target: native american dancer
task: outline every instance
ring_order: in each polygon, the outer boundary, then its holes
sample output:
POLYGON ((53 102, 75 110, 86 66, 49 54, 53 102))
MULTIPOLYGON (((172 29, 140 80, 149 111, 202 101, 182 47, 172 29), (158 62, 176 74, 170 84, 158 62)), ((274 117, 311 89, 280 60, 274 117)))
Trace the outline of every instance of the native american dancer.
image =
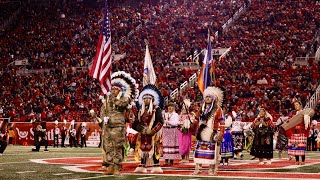
POLYGON ((309 134, 310 128, 310 120, 314 113, 314 110, 310 108, 304 109, 302 109, 302 105, 301 102, 298 101, 294 102, 295 111, 289 115, 290 119, 284 124, 282 126, 283 129, 286 130, 286 134, 289 139, 288 146, 288 155, 290 155, 295 156, 296 162, 296 164, 304 165, 305 163, 305 154, 307 142, 307 138, 309 134), (299 156, 301 156, 301 163, 299 163, 299 156))
POLYGON ((279 151, 279 158, 280 160, 283 156, 283 151, 287 151, 288 139, 285 134, 279 133, 280 127, 283 124, 287 121, 289 117, 288 117, 286 112, 284 110, 281 114, 281 118, 280 116, 276 123, 276 130, 275 134, 276 140, 276 145, 275 149, 279 151))
POLYGON ((208 175, 216 175, 218 168, 217 166, 220 161, 220 144, 223 138, 224 130, 224 117, 223 112, 221 107, 223 99, 223 92, 219 88, 215 87, 207 87, 204 92, 204 102, 200 112, 199 123, 199 127, 197 135, 197 145, 195 151, 194 157, 194 161, 196 164, 195 170, 193 174, 199 174, 202 164, 206 164, 209 165, 208 175))
POLYGON ((241 112, 237 114, 234 110, 232 113, 235 119, 236 120, 232 122, 232 125, 231 132, 234 143, 234 159, 238 159, 236 158, 240 157, 240 159, 243 159, 243 155, 242 152, 244 148, 244 139, 245 141, 244 132, 244 128, 245 124, 246 123, 242 122, 242 117, 241 112))
POLYGON ((164 123, 161 109, 163 108, 164 100, 160 92, 156 86, 150 84, 143 87, 138 99, 138 114, 132 126, 133 129, 139 132, 136 143, 135 149, 136 161, 140 160, 140 165, 135 169, 134 173, 135 172, 147 173, 147 166, 153 166, 151 173, 162 173, 159 160, 161 156, 161 129, 164 123))
MULTIPOLYGON (((252 123, 253 122, 249 123, 248 123, 243 127, 244 131, 245 141, 245 145, 244 149, 248 152, 250 152, 252 147, 254 136, 254 134, 251 127, 252 123)), ((251 156, 251 158, 249 159, 254 160, 255 158, 255 156, 251 156)))
POLYGON ((221 161, 222 165, 229 165, 229 158, 232 158, 234 155, 234 144, 231 133, 230 132, 231 127, 232 123, 232 117, 228 114, 227 109, 224 105, 223 109, 225 122, 225 132, 223 136, 223 140, 221 144, 221 161))
POLYGON ((270 114, 266 112, 266 110, 262 108, 260 108, 258 116, 254 121, 251 126, 253 130, 254 134, 254 138, 250 154, 255 157, 259 158, 259 164, 263 164, 265 163, 264 159, 268 160, 266 162, 267 164, 271 164, 271 160, 273 157, 273 139, 274 129, 275 127, 272 121, 272 118, 270 114))
POLYGON ((190 100, 189 99, 185 99, 184 101, 184 105, 181 112, 179 122, 178 140, 179 144, 179 152, 182 158, 183 159, 179 162, 182 163, 188 163, 189 161, 189 156, 191 149, 191 144, 192 132, 194 120, 194 115, 189 113, 189 108, 191 104, 190 100))
POLYGON ((162 141, 163 147, 163 157, 165 160, 165 165, 174 165, 174 159, 180 159, 179 148, 178 139, 178 135, 179 115, 175 112, 175 108, 176 104, 172 102, 169 102, 167 106, 168 106, 168 113, 165 113, 164 118, 164 125, 162 129, 162 135, 163 143, 162 141))

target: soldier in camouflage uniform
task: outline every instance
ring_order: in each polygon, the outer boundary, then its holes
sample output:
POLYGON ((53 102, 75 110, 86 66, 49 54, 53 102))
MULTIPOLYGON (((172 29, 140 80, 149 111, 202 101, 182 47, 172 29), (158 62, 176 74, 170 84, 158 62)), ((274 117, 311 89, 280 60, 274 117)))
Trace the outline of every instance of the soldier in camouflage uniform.
POLYGON ((123 146, 125 142, 126 128, 126 124, 125 115, 128 110, 135 104, 134 100, 137 98, 138 94, 137 86, 134 79, 128 74, 124 72, 120 71, 112 74, 112 82, 111 94, 106 97, 106 99, 102 100, 103 104, 100 111, 100 118, 98 118, 100 125, 102 129, 102 138, 103 160, 103 164, 106 168, 106 175, 118 175, 120 171, 121 164, 123 160, 123 146))
POLYGON ((106 174, 110 175, 113 174, 119 174, 119 169, 121 165, 123 159, 122 150, 123 145, 125 142, 126 126, 125 117, 125 113, 127 109, 129 102, 128 98, 122 96, 118 96, 121 91, 117 86, 113 86, 111 95, 107 97, 105 108, 106 115, 104 118, 105 127, 105 131, 102 137, 103 139, 102 143, 103 148, 106 153, 106 163, 109 165, 106 174))

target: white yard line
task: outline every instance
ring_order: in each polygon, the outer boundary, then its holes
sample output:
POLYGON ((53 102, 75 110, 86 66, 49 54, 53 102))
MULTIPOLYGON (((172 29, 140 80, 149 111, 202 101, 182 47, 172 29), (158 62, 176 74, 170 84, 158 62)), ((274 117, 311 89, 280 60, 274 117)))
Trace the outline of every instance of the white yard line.
POLYGON ((58 176, 63 175, 69 175, 74 173, 56 173, 52 175, 58 176))
MULTIPOLYGON (((73 154, 71 155, 80 154, 90 154, 95 155, 93 154, 101 155, 101 153, 84 153, 68 152, 58 152, 48 150, 50 151, 45 153, 56 154, 73 154)), ((23 153, 9 154, 5 154, 5 156, 19 156, 23 155, 34 154, 44 152, 42 151, 38 152, 31 152, 23 153)))
POLYGON ((15 173, 19 174, 30 173, 37 172, 35 171, 22 171, 18 172, 15 173))
MULTIPOLYGON (((178 174, 142 174, 149 177, 145 177, 137 178, 138 179, 149 179, 156 178, 156 176, 176 177, 177 175, 178 174)), ((203 177, 207 178, 212 176, 186 175, 179 175, 181 177, 187 177, 191 178, 194 177, 194 179, 187 179, 190 180, 196 180, 199 178, 203 177)), ((99 175, 101 176, 96 176, 81 178, 74 179, 72 180, 76 180, 95 179, 105 177, 110 177, 106 175, 99 175)), ((214 176, 215 178, 230 179, 238 179, 242 177, 236 176, 214 176)), ((70 170, 76 170, 78 173, 80 169, 80 171, 84 172, 87 170, 82 170, 77 167, 73 166, 71 166, 66 167, 62 167, 62 168, 70 170)), ((300 180, 304 178, 278 178, 274 177, 271 179, 282 180, 300 180)), ((265 180, 266 179, 270 179, 270 177, 251 177, 245 176, 242 178, 251 179, 261 179, 265 180)), ((250 173, 266 173, 264 172, 257 172, 245 171, 241 171, 241 173, 245 172, 250 173)), ((139 174, 123 173, 121 174, 126 175, 130 175, 139 176, 139 174)), ((297 173, 300 174, 313 174, 316 176, 320 174, 318 173, 297 173)), ((284 174, 286 173, 291 174, 290 172, 283 172, 284 174)), ((275 172, 270 172, 270 174, 277 173, 275 172)), ((317 180, 315 179, 311 179, 311 178, 307 180, 317 180)), ((97 172, 91 172, 94 173, 99 173, 97 172)), ((223 172, 227 172, 229 171, 225 171, 223 172)))
MULTIPOLYGON (((100 172, 91 171, 82 169, 79 167, 86 167, 86 165, 73 165, 71 166, 62 166, 61 168, 71 171, 75 172, 90 173, 98 173, 100 172)), ((101 173, 103 173, 102 171, 101 173)))
POLYGON ((18 162, 12 162, 0 163, 0 165, 13 164, 27 163, 30 163, 27 161, 22 161, 18 162))
POLYGON ((71 179, 68 180, 82 180, 91 179, 95 179, 104 177, 108 177, 108 175, 102 175, 100 176, 96 176, 83 178, 71 179))
MULTIPOLYGON (((144 174, 142 175, 158 176, 175 177, 179 176, 180 177, 189 177, 204 178, 208 178, 213 177, 211 178, 234 179, 240 179, 238 178, 245 179, 269 179, 286 180, 303 180, 301 179, 308 180, 318 180, 320 179, 298 178, 280 178, 260 177, 256 177, 238 176, 211 176, 197 175, 193 175, 169 174, 144 174)), ((137 175, 139 174, 135 174, 123 173, 123 175, 137 175)))
POLYGON ((145 179, 151 179, 156 177, 144 177, 140 178, 136 178, 140 180, 145 179))
MULTIPOLYGON (((45 160, 66 159, 79 159, 83 158, 87 159, 90 158, 101 159, 100 162, 102 162, 102 158, 98 157, 63 157, 59 158, 54 158, 38 159, 30 159, 31 162, 43 164, 61 164, 66 165, 66 163, 62 162, 64 163, 58 163, 60 162, 56 163, 48 162, 45 160)), ((85 165, 86 167, 86 164, 71 164, 74 165, 83 166, 85 165)), ((92 161, 100 161, 98 160, 89 160, 92 161)), ((94 165, 96 164, 91 164, 94 165)))

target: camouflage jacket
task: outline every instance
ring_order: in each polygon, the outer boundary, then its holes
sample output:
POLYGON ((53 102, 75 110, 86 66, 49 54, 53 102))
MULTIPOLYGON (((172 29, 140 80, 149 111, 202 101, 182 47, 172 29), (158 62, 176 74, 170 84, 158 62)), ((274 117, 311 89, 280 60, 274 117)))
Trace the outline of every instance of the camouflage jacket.
POLYGON ((122 97, 120 99, 116 99, 111 93, 111 95, 107 97, 106 101, 102 106, 100 110, 100 117, 103 121, 101 126, 104 128, 104 126, 111 127, 121 127, 121 126, 125 127, 125 114, 128 109, 127 107, 129 103, 129 102, 128 98, 122 97), (108 119, 108 122, 103 122, 105 121, 105 117, 109 118, 108 119))

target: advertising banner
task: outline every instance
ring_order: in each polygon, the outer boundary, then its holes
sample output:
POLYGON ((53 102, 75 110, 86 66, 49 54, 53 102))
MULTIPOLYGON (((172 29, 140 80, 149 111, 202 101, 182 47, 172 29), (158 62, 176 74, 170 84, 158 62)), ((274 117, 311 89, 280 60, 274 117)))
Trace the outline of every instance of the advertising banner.
MULTIPOLYGON (((35 127, 39 124, 31 123, 13 123, 12 128, 15 131, 14 144, 25 145, 33 145, 34 143, 34 131, 35 127)), ((100 140, 100 128, 97 123, 87 123, 86 127, 87 131, 86 136, 86 142, 87 146, 92 147, 98 147, 100 140)), ((55 124, 53 123, 46 123, 46 126, 47 132, 46 132, 49 145, 53 145, 54 143, 54 132, 55 124)), ((81 123, 75 123, 77 132, 76 137, 77 137, 77 141, 80 142, 80 138, 81 136, 80 132, 81 128, 80 129, 81 123)), ((59 140, 59 147, 61 144, 61 135, 63 124, 59 122, 58 127, 60 129, 59 140)), ((69 140, 68 129, 65 141, 65 145, 69 145, 69 140)), ((66 127, 69 128, 70 124, 68 123, 66 127)))

